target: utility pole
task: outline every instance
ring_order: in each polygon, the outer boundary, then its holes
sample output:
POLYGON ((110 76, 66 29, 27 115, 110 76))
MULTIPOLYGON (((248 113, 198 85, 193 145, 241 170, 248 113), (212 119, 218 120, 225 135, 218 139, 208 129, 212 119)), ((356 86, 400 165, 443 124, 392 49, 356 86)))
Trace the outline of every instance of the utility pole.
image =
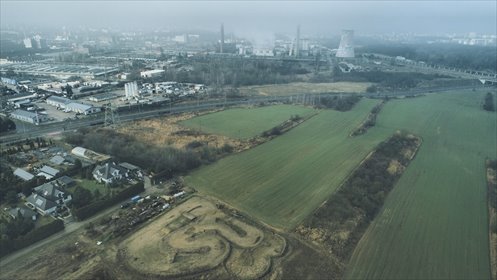
POLYGON ((115 125, 119 123, 119 117, 117 108, 113 107, 111 103, 107 103, 109 104, 104 105, 104 110, 105 115, 104 122, 104 127, 109 127, 113 125, 115 125))

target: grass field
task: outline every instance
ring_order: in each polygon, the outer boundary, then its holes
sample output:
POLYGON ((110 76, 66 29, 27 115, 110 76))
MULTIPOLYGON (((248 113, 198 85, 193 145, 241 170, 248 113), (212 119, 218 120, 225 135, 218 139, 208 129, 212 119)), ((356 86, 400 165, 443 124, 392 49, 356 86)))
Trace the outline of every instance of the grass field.
POLYGON ((484 94, 469 91, 460 94, 449 93, 402 101, 392 101, 386 104, 378 119, 377 126, 369 131, 385 130, 389 133, 399 128, 406 129, 422 137, 424 141, 416 157, 387 198, 382 210, 368 229, 356 248, 348 267, 346 278, 353 279, 425 279, 429 278, 450 279, 488 279, 490 275, 488 243, 485 170, 484 161, 486 156, 496 158, 496 115, 482 110, 480 106, 484 94))
MULTIPOLYGON (((253 149, 226 158, 194 172, 186 178, 187 184, 204 193, 210 194, 223 200, 264 222, 279 228, 290 229, 299 223, 333 193, 346 177, 372 149, 378 143, 388 137, 382 133, 372 133, 352 138, 348 137, 349 133, 362 122, 371 109, 379 101, 371 100, 362 100, 350 112, 339 112, 331 110, 324 110, 318 115, 305 122, 287 133, 253 149)), ((240 118, 233 114, 231 118, 240 118)))
POLYGON ((315 83, 295 82, 295 83, 252 86, 239 87, 240 93, 244 95, 254 95, 277 96, 301 94, 340 92, 354 92, 363 93, 373 83, 361 82, 346 82, 324 83, 315 83))
POLYGON ((250 138, 272 128, 288 119, 293 115, 305 116, 315 111, 312 109, 299 106, 283 105, 250 108, 237 108, 200 116, 180 122, 180 124, 191 128, 200 130, 208 133, 224 135, 233 138, 243 139, 250 138))

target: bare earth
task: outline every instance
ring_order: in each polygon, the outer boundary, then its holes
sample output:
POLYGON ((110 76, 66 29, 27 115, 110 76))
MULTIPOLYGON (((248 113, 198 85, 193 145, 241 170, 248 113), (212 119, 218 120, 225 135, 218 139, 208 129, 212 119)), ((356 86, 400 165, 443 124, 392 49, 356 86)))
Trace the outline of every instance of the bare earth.
POLYGON ((209 146, 221 147, 225 144, 228 144, 235 148, 235 151, 241 150, 245 146, 244 143, 238 140, 219 135, 207 134, 178 125, 177 123, 183 120, 190 119, 196 115, 192 113, 175 116, 168 116, 145 120, 141 120, 128 123, 117 128, 118 132, 136 137, 140 141, 151 144, 160 146, 167 145, 171 145, 177 148, 183 148, 189 143, 193 141, 198 141, 204 143, 208 143, 209 146))
POLYGON ((135 233, 123 242, 119 250, 119 259, 126 263, 132 269, 145 273, 172 277, 197 273, 210 270, 224 264, 229 274, 237 278, 252 279, 261 277, 271 272, 271 260, 282 256, 286 247, 286 242, 284 238, 276 234, 249 224, 216 207, 215 203, 207 199, 199 197, 193 197, 161 217, 153 223, 135 233))
POLYGON ((350 93, 351 92, 364 93, 369 86, 374 85, 371 83, 347 82, 323 83, 315 83, 295 82, 297 83, 280 84, 256 86, 248 86, 239 88, 241 94, 246 95, 255 95, 274 96, 302 94, 308 94, 342 92, 350 93))

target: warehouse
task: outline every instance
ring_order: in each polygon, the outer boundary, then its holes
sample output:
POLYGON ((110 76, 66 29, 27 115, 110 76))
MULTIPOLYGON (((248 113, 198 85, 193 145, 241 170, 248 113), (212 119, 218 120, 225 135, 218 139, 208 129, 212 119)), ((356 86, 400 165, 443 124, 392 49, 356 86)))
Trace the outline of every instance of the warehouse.
POLYGON ((81 103, 73 102, 66 104, 66 110, 70 111, 87 115, 99 112, 101 111, 101 108, 97 107, 93 107, 93 106, 81 103))
POLYGON ((13 111, 10 115, 10 117, 21 121, 26 122, 37 125, 47 120, 47 116, 43 114, 39 114, 36 112, 32 112, 21 110, 17 110, 13 111))
POLYGON ((53 106, 58 107, 56 108, 66 109, 66 105, 72 102, 70 99, 62 97, 54 96, 50 96, 50 97, 46 99, 46 103, 53 106))

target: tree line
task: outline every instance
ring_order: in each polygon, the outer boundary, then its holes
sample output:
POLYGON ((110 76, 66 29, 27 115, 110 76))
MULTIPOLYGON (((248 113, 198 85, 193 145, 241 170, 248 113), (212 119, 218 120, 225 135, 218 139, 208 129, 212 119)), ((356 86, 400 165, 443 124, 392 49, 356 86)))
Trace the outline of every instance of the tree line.
POLYGON ((204 163, 213 162, 220 156, 232 150, 228 144, 221 147, 213 147, 203 144, 194 148, 184 148, 180 149, 172 146, 157 146, 139 141, 132 136, 123 134, 109 129, 92 129, 84 128, 66 135, 66 141, 71 144, 84 147, 99 152, 113 156, 118 160, 132 163, 148 171, 156 174, 160 174, 164 177, 168 177, 194 169, 204 163))
POLYGON ((0 116, 0 133, 6 132, 11 130, 15 130, 16 128, 16 127, 15 123, 11 120, 7 118, 5 118, 0 116))
POLYGON ((324 108, 331 109, 339 111, 347 111, 351 109, 360 99, 360 97, 355 95, 351 95, 343 97, 341 97, 334 95, 336 96, 327 96, 321 97, 319 98, 318 105, 316 105, 316 108, 324 108))
MULTIPOLYGON (((403 170, 409 163, 411 159, 404 155, 406 149, 414 153, 421 142, 418 138, 402 133, 398 133, 387 140, 378 145, 374 153, 354 171, 336 193, 320 208, 304 222, 304 227, 311 229, 317 229, 322 232, 321 241, 336 257, 344 263, 348 261, 357 243, 368 226, 380 210, 387 196, 400 176, 403 170), (344 238, 338 233, 349 232, 348 237, 344 238), (397 168, 392 168, 392 163, 396 163, 397 168)), ((301 233, 305 235, 306 230, 301 228, 301 233)))
POLYGON ((367 53, 378 53, 390 56, 401 56, 411 60, 422 61, 431 64, 435 64, 464 69, 483 70, 496 71, 497 59, 497 52, 495 52, 495 47, 479 46, 470 46, 451 44, 410 44, 394 45, 377 44, 364 47, 361 51, 367 53))

